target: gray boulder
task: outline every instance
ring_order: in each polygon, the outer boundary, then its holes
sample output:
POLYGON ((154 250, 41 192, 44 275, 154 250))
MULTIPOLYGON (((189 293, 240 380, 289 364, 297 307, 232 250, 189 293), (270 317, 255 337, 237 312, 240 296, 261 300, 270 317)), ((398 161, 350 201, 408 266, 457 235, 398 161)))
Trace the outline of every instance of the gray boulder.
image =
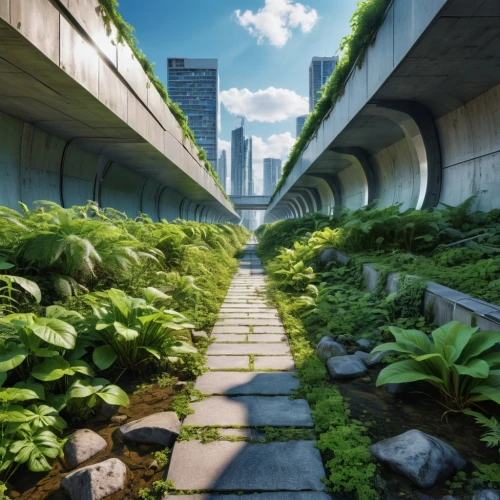
POLYGON ((375 365, 379 363, 388 355, 394 351, 381 351, 383 352, 378 352, 373 355, 370 355, 368 359, 365 362, 367 366, 371 366, 375 365))
POLYGON ((462 469, 465 465, 465 461, 455 449, 446 443, 434 437, 414 429, 392 438, 373 444, 370 449, 371 453, 381 462, 387 465, 396 472, 406 477, 420 487, 425 488, 431 487, 437 482, 441 482, 462 469))
POLYGON ((116 458, 112 458, 105 461, 79 469, 69 474, 63 478, 60 485, 63 491, 69 496, 71 500, 99 500, 115 493, 125 488, 127 480, 127 468, 123 462, 116 458))
POLYGON ((367 373, 367 368, 361 359, 354 355, 346 355, 344 356, 339 356, 330 358, 327 363, 327 367, 328 371, 333 378, 341 379, 342 378, 353 378, 362 376, 367 373))
POLYGON ((342 356, 347 354, 346 349, 340 344, 328 336, 324 336, 318 344, 316 353, 319 359, 324 362, 335 356, 342 356))
POLYGON ((160 412, 126 424, 121 426, 117 431, 118 436, 125 441, 131 441, 143 444, 158 444, 166 447, 170 446, 174 443, 180 432, 181 424, 175 412, 160 412))
POLYGON ((367 339, 360 339, 356 341, 357 345, 362 349, 369 350, 373 344, 373 341, 371 341, 367 339))
POLYGON ((500 490, 486 489, 482 490, 474 491, 473 500, 500 500, 500 490))
POLYGON ((70 436, 64 445, 63 449, 64 457, 64 464, 66 469, 70 470, 85 462, 105 449, 107 445, 106 441, 96 433, 88 429, 80 429, 70 436))
POLYGON ((191 335, 194 342, 198 342, 201 340, 207 340, 208 338, 208 336, 206 332, 204 331, 197 331, 193 330, 191 335))
POLYGON ((356 351, 354 354, 357 358, 364 362, 365 361, 366 361, 370 354, 362 351, 356 351))

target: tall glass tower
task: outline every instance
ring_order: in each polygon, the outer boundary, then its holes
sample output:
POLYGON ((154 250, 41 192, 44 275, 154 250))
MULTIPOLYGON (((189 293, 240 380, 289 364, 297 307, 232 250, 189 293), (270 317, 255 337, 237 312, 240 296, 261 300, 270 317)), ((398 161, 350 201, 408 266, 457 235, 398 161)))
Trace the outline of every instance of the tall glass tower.
POLYGON ((264 158, 263 163, 263 181, 264 193, 262 194, 269 196, 273 194, 279 179, 281 176, 282 162, 280 159, 272 158, 264 158))
POLYGON ((241 119, 241 125, 232 131, 231 152, 231 195, 251 195, 254 193, 253 178, 252 150, 252 138, 244 136, 244 119, 241 119))
POLYGON ((339 59, 338 55, 330 57, 313 57, 309 69, 309 111, 312 112, 317 102, 321 97, 318 92, 326 82, 329 76, 332 74, 339 59))
POLYGON ((226 150, 222 150, 221 153, 219 160, 218 158, 217 172, 222 185, 225 191, 227 190, 226 186, 227 172, 227 155, 226 150))
POLYGON ((188 123, 199 146, 205 150, 208 159, 217 171, 217 160, 218 156, 217 143, 218 117, 218 102, 219 80, 217 59, 167 58, 168 71, 167 84, 169 97, 173 102, 177 103, 188 118, 188 123))

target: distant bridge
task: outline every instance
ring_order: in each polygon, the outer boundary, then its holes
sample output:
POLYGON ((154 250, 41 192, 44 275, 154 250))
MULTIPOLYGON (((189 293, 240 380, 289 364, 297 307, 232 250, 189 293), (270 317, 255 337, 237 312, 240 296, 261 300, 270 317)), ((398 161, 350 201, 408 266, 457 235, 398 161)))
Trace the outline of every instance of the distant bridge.
POLYGON ((251 196, 245 195, 232 195, 230 200, 232 200, 236 210, 266 210, 270 202, 270 196, 252 195, 251 196))

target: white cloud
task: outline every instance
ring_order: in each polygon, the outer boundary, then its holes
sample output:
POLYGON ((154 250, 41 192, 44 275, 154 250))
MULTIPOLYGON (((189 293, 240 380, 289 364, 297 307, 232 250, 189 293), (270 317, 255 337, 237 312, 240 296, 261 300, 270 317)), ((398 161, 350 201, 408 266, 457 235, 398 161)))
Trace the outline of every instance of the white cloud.
POLYGON ((279 158, 285 161, 295 141, 295 139, 290 132, 270 135, 266 141, 260 137, 252 136, 253 156, 253 161, 254 183, 256 192, 259 194, 263 193, 263 159, 268 157, 273 158, 279 158))
POLYGON ((270 87, 264 90, 260 90, 253 92, 246 88, 242 89, 233 88, 220 92, 220 100, 228 112, 234 115, 243 116, 250 122, 255 121, 273 123, 308 113, 309 106, 307 97, 303 97, 293 91, 288 89, 270 87))
POLYGON ((243 12, 239 9, 235 11, 236 20, 243 27, 253 36, 257 37, 257 42, 260 46, 266 40, 272 45, 278 47, 284 47, 292 35, 292 29, 299 29, 305 33, 310 32, 318 20, 318 15, 316 10, 297 2, 294 0, 265 0, 265 6, 257 11, 255 14, 249 10, 243 12))

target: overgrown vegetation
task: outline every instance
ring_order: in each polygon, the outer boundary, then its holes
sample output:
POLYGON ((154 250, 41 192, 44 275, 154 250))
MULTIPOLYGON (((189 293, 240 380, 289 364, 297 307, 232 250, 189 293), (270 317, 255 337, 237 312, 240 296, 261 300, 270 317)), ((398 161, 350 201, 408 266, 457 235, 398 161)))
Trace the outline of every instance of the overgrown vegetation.
MULTIPOLYGON (((237 265, 235 258, 249 234, 240 226, 206 224, 182 221, 155 223, 143 214, 134 220, 117 211, 100 209, 95 203, 64 209, 53 203, 39 202, 32 211, 22 204, 20 213, 0 206, 0 268, 10 273, 0 277, 4 284, 0 299, 0 398, 0 481, 7 482, 21 465, 38 472, 51 470, 53 460, 61 454, 67 420, 75 422, 88 419, 102 403, 125 406, 129 404, 128 394, 115 383, 126 370, 129 384, 160 372, 162 386, 173 385, 178 377, 192 378, 202 371, 206 343, 192 344, 190 329, 211 329, 237 265)), ((189 402, 196 393, 189 383, 188 389, 179 394, 173 405, 181 417, 185 416, 189 402)), ((156 457, 165 466, 169 456, 163 452, 156 457)), ((152 485, 155 492, 167 491, 163 484, 152 485)))
POLYGON ((212 178, 227 200, 232 204, 232 201, 225 191, 221 183, 218 175, 212 164, 209 161, 203 148, 198 145, 193 133, 189 126, 187 117, 177 103, 175 103, 169 98, 168 93, 164 85, 156 75, 154 69, 155 64, 150 62, 147 57, 138 46, 138 41, 135 35, 133 26, 126 22, 118 11, 119 4, 117 0, 98 0, 101 8, 102 17, 107 29, 109 37, 112 33, 112 24, 116 29, 117 43, 126 43, 130 48, 146 74, 150 81, 166 104, 180 126, 184 138, 188 138, 198 149, 198 158, 212 178))
MULTIPOLYGON (((380 373, 379 383, 428 381, 439 390, 428 392, 447 414, 465 413, 474 417, 486 430, 482 440, 491 448, 498 443, 498 421, 483 414, 488 412, 481 405, 480 412, 465 409, 489 401, 498 402, 499 357, 492 349, 500 340, 497 333, 481 333, 475 328, 453 322, 432 332, 432 310, 423 311, 425 280, 404 274, 404 267, 391 267, 392 259, 409 255, 428 260, 445 260, 450 253, 476 251, 483 261, 497 258, 499 240, 497 236, 498 215, 496 211, 488 213, 470 213, 474 198, 457 207, 444 207, 441 211, 411 210, 401 213, 398 206, 379 210, 373 205, 354 212, 343 210, 337 218, 319 214, 264 225, 258 229, 259 253, 269 274, 271 299, 277 304, 288 335, 301 382, 300 396, 308 399, 319 438, 318 445, 325 463, 329 488, 336 493, 356 493, 359 499, 381 498, 385 485, 369 451, 373 424, 351 418, 349 405, 329 379, 327 370, 315 353, 316 344, 324 336, 329 336, 344 346, 348 353, 375 348, 370 356, 391 351, 379 362, 386 367, 380 373), (381 276, 377 287, 371 294, 365 291, 361 263, 378 262, 381 276), (388 274, 398 269, 403 271, 399 278, 398 291, 387 295, 385 284, 388 274), (349 252, 350 259, 343 265, 324 251, 333 249, 349 252), (396 342, 389 343, 394 335, 396 342)), ((473 271, 462 266, 462 276, 473 271)), ((364 383, 373 384, 371 376, 364 383)))
POLYGON ((314 109, 308 116, 300 134, 295 143, 283 168, 282 175, 271 198, 271 202, 283 185, 286 179, 296 164, 300 156, 316 133, 324 119, 330 114, 337 101, 344 93, 348 77, 355 67, 361 68, 364 61, 364 56, 369 46, 373 41, 382 22, 387 8, 392 0, 363 0, 358 2, 358 6, 350 21, 351 33, 342 39, 340 46, 342 55, 333 72, 321 90, 321 96, 314 109))

